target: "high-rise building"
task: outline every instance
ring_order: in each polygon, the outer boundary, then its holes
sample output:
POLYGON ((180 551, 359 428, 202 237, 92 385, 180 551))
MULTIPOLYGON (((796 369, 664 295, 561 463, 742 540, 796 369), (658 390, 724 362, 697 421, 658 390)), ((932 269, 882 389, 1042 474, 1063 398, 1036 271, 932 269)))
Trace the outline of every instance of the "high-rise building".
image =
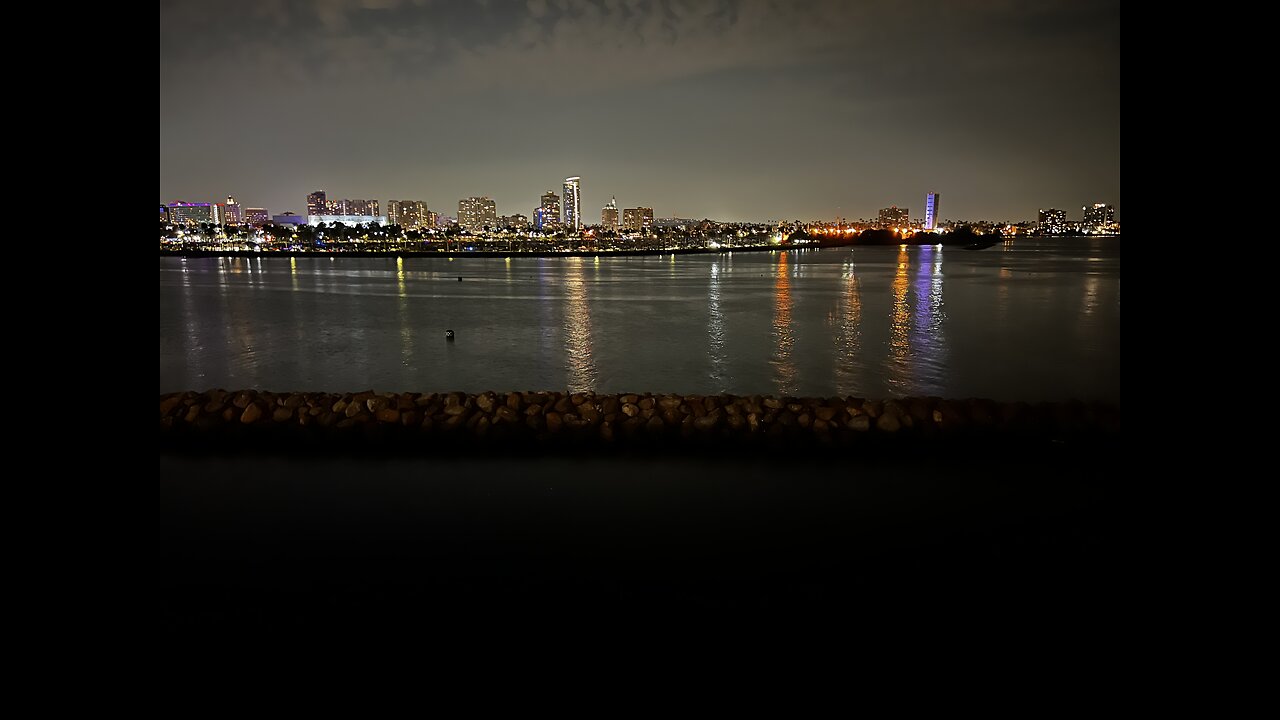
POLYGON ((560 224, 560 197, 551 190, 541 196, 539 208, 535 208, 535 226, 538 230, 547 231, 556 229, 560 224))
POLYGON ((250 207, 245 210, 244 217, 244 223, 256 227, 260 227, 268 222, 270 217, 266 208, 254 208, 250 207))
POLYGON ((1094 232, 1102 231, 1114 223, 1114 207, 1103 203, 1098 203, 1091 206, 1085 206, 1082 225, 1087 229, 1094 232))
POLYGON ((213 221, 213 211, 210 203, 190 203, 178 201, 168 205, 170 222, 176 225, 187 225, 213 221))
POLYGON ((899 208, 896 206, 880 209, 878 216, 878 224, 880 228, 906 228, 910 226, 909 211, 907 208, 899 208))
POLYGON ((654 215, 652 208, 644 207, 630 208, 623 210, 623 228, 629 232, 639 232, 646 231, 652 228, 654 215))
POLYGON ((1039 230, 1043 234, 1061 234, 1067 231, 1066 215, 1065 211, 1050 208, 1052 209, 1040 209, 1038 215, 1039 230))
POLYGON ((565 227, 573 231, 578 231, 582 228, 581 213, 580 184, 580 177, 566 177, 563 187, 564 196, 563 203, 562 221, 565 227))
MULTIPOLYGON (((379 216, 379 203, 375 200, 351 199, 325 201, 325 212, 321 214, 340 216, 345 215, 374 217, 379 216)), ((308 215, 314 215, 309 208, 308 215)))
POLYGON ((940 197, 938 193, 931 192, 927 194, 926 203, 926 212, 924 230, 931 231, 936 229, 939 217, 940 197))
POLYGON ((223 209, 221 223, 228 225, 237 225, 243 222, 241 207, 232 196, 228 196, 226 204, 221 208, 223 209))
POLYGON ((498 222, 498 226, 504 228, 524 228, 529 225, 529 220, 527 216, 518 213, 512 215, 499 217, 498 222))
POLYGON ((311 193, 307 196, 307 212, 308 216, 317 216, 329 214, 326 191, 322 190, 318 190, 311 193))
POLYGON ((440 216, 436 212, 427 210, 426 214, 424 227, 429 228, 434 228, 440 226, 440 216))
POLYGON ((405 201, 389 200, 387 217, 389 224, 398 225, 405 229, 417 229, 423 227, 432 227, 428 223, 428 210, 427 203, 423 201, 405 201))
POLYGON ((160 222, 165 223, 169 222, 169 211, 167 206, 162 204, 160 207, 160 222))
POLYGON ((612 197, 610 201, 601 211, 601 222, 603 229, 607 232, 612 232, 617 233, 619 230, 619 212, 616 203, 616 197, 612 197))
POLYGON ((479 230, 486 226, 497 227, 496 203, 486 196, 466 198, 458 202, 458 224, 462 227, 469 230, 479 230))

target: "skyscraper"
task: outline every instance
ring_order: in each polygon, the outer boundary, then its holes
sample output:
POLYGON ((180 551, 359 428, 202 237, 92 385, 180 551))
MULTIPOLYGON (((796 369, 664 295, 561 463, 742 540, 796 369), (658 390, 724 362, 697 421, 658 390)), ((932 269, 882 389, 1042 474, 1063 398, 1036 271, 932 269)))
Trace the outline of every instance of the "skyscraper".
POLYGON ((486 226, 497 227, 496 203, 486 196, 466 198, 458 202, 458 224, 462 227, 469 230, 479 230, 486 226))
POLYGON ((222 223, 225 224, 237 225, 243 223, 243 217, 240 206, 232 196, 228 196, 224 209, 222 223))
POLYGON ((895 205, 888 208, 884 208, 879 211, 878 224, 880 228, 907 228, 910 224, 908 208, 899 208, 895 205))
POLYGON ((616 197, 613 197, 607 205, 601 210, 601 220, 604 231, 617 233, 619 229, 619 213, 616 204, 616 197))
POLYGON ((1040 209, 1038 215, 1039 231, 1043 234, 1061 234, 1066 232, 1066 214, 1064 210, 1052 209, 1040 209))
POLYGON ((936 229, 940 204, 940 197, 938 193, 931 192, 927 194, 926 205, 926 212, 924 230, 931 231, 936 229))
POLYGON ((575 176, 564 179, 563 192, 564 190, 562 221, 565 227, 573 231, 577 231, 581 229, 580 177, 575 176))
POLYGON ((326 191, 318 190, 307 195, 307 212, 308 216, 317 216, 329 214, 326 191))
POLYGON ((244 223, 256 227, 260 227, 268 222, 270 216, 266 208, 253 208, 251 207, 246 209, 244 216, 244 223))
POLYGON ((653 224, 653 209, 646 207, 639 207, 637 208, 630 208, 623 210, 623 226, 626 231, 631 232, 639 232, 651 229, 653 224))
POLYGON ((539 207, 535 209, 535 227, 540 230, 552 230, 558 227, 560 223, 560 197, 551 190, 541 196, 539 207))
POLYGON ((399 225, 405 229, 417 229, 421 227, 430 227, 427 222, 428 216, 428 210, 427 203, 423 201, 404 201, 388 200, 388 224, 399 225))
POLYGON ((1103 203, 1098 203, 1091 206, 1085 206, 1083 209, 1083 226, 1089 230, 1096 232, 1104 230, 1114 222, 1114 207, 1103 203))

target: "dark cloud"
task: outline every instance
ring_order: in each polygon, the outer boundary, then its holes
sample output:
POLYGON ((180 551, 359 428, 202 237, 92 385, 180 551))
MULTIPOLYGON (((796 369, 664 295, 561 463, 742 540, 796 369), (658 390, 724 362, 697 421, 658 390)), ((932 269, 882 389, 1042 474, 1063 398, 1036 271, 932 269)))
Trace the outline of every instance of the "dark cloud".
POLYGON ((886 204, 920 207, 927 190, 943 193, 945 217, 1027 218, 1043 205, 1073 208, 1097 200, 1119 204, 1119 7, 1117 2, 853 2, 586 0, 455 2, 412 0, 272 0, 217 3, 161 3, 161 199, 210 199, 234 192, 245 203, 298 212, 306 192, 319 187, 344 197, 420 198, 451 215, 459 197, 484 193, 496 198, 500 213, 529 212, 539 194, 568 175, 581 175, 588 217, 614 193, 623 206, 652 205, 658 214, 751 219, 869 215, 886 204))

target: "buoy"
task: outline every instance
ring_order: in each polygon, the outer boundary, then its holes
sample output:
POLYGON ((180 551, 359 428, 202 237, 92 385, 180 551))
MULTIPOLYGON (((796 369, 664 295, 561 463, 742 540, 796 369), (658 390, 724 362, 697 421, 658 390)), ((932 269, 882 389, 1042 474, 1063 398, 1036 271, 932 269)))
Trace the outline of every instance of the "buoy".
POLYGON ((449 329, 445 331, 445 335, 446 339, 451 341, 454 340, 455 335, 453 330, 449 329))

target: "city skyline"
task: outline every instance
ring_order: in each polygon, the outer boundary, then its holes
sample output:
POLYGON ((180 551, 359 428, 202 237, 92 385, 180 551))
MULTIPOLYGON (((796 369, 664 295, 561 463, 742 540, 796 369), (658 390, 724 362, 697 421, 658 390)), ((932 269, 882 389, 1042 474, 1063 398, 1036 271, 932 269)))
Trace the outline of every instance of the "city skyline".
POLYGON ((1115 2, 1049 3, 1030 8, 971 2, 869 4, 832 1, 773 6, 748 2, 528 3, 304 3, 276 0, 213 13, 200 3, 172 2, 161 7, 161 199, 205 202, 232 195, 260 207, 306 214, 302 196, 317 186, 344 197, 417 198, 444 209, 465 197, 490 196, 503 211, 530 212, 541 189, 573 175, 585 178, 579 206, 599 209, 613 196, 655 208, 659 216, 746 221, 873 216, 893 203, 919 208, 926 189, 948 195, 945 218, 1029 219, 1041 207, 1076 207, 1101 200, 1114 206, 1120 219, 1119 10, 1115 2), (236 87, 235 102, 207 89, 236 87), (549 86, 543 78, 551 67, 559 81, 549 86))

